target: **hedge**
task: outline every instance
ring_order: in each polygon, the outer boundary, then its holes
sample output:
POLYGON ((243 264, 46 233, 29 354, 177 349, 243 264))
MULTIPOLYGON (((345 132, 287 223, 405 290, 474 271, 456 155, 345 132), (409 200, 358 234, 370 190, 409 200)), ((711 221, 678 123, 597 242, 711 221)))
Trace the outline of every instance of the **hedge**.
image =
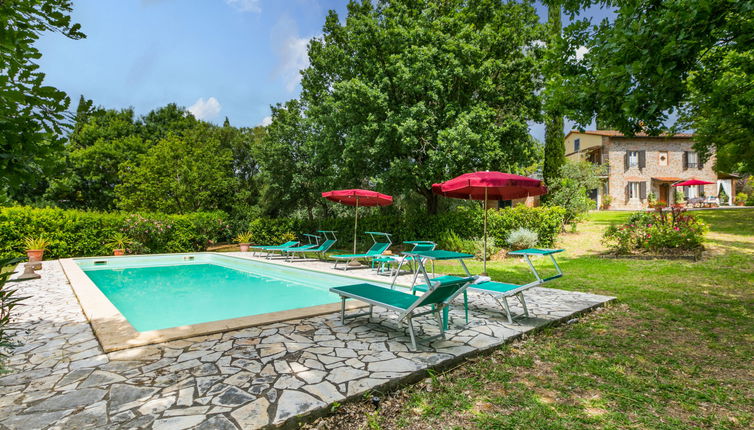
MULTIPOLYGON (((422 214, 395 216, 369 215, 359 218, 358 237, 360 248, 367 248, 372 242, 363 232, 369 231, 391 232, 394 243, 411 240, 426 240, 439 241, 444 232, 453 231, 460 237, 469 239, 483 236, 483 211, 462 208, 454 211, 433 216, 422 214)), ((553 246, 555 239, 561 230, 566 210, 559 207, 539 207, 531 208, 520 205, 516 207, 499 210, 489 210, 488 215, 488 227, 489 237, 494 241, 496 246, 506 247, 505 239, 509 232, 519 227, 524 227, 539 233, 539 246, 546 247, 553 246)), ((335 230, 339 239, 338 247, 342 249, 349 248, 352 242, 354 221, 352 217, 342 217, 310 221, 292 218, 280 219, 259 218, 250 223, 249 230, 253 235, 253 243, 264 244, 284 242, 289 234, 312 232, 319 230, 335 230)))
POLYGON ((226 214, 222 212, 195 213, 186 215, 104 213, 57 209, 43 209, 27 207, 0 207, 0 257, 25 256, 23 241, 25 237, 43 236, 51 242, 45 253, 45 259, 87 256, 108 255, 112 253, 112 249, 106 245, 115 232, 121 231, 136 242, 129 247, 132 252, 143 253, 162 253, 198 251, 206 249, 207 245, 213 242, 227 241, 233 236, 226 214))
MULTIPOLYGON (((256 218, 246 226, 231 228, 234 223, 224 212, 195 213, 186 215, 104 213, 57 209, 42 209, 26 207, 0 207, 0 257, 24 256, 23 238, 31 236, 43 236, 52 242, 45 255, 46 259, 86 256, 109 255, 113 251, 106 245, 115 232, 120 231, 137 242, 129 248, 132 253, 159 253, 203 251, 209 244, 230 241, 235 234, 246 229, 253 234, 253 242, 257 244, 279 243, 288 239, 290 235, 325 230, 335 230, 339 239, 338 248, 347 249, 351 247, 353 234, 353 217, 308 220, 295 218, 256 218)), ((483 212, 478 209, 461 208, 454 211, 432 216, 424 214, 390 215, 368 215, 360 218, 358 228, 359 248, 366 248, 372 243, 362 232, 367 231, 391 232, 394 243, 410 240, 439 240, 447 232, 452 231, 462 238, 468 239, 482 236, 483 212)), ((519 227, 525 227, 538 233, 540 246, 551 247, 562 227, 565 210, 558 207, 517 207, 488 211, 488 234, 497 246, 506 247, 505 239, 509 232, 519 227)))

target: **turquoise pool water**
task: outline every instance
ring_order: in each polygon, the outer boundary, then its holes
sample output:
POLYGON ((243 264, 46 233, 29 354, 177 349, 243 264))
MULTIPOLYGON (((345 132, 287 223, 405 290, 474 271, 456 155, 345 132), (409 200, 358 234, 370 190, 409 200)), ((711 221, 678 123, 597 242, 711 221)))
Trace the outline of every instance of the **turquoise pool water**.
POLYGON ((364 282, 357 279, 214 254, 196 254, 192 255, 152 256, 93 259, 77 259, 77 264, 138 332, 161 329, 339 302, 338 297, 327 290, 332 287, 364 282))

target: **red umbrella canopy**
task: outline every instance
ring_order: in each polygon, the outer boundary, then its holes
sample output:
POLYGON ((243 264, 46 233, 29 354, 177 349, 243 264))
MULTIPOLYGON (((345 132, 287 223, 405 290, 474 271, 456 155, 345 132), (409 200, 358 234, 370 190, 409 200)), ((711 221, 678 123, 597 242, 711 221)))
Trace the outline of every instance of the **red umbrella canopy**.
POLYGON ((485 190, 488 200, 509 200, 545 194, 547 189, 543 182, 533 178, 512 174, 493 171, 481 171, 461 175, 455 178, 439 184, 433 184, 432 189, 434 193, 443 195, 447 197, 478 200, 485 200, 485 190))
POLYGON ((715 184, 712 182, 704 181, 700 180, 693 179, 681 182, 671 185, 675 187, 684 186, 689 186, 700 185, 715 184))
POLYGON ((374 191, 361 189, 350 189, 348 190, 335 190, 322 193, 322 197, 326 198, 329 200, 351 206, 356 206, 358 200, 358 206, 388 206, 392 204, 393 200, 392 196, 379 193, 374 191))

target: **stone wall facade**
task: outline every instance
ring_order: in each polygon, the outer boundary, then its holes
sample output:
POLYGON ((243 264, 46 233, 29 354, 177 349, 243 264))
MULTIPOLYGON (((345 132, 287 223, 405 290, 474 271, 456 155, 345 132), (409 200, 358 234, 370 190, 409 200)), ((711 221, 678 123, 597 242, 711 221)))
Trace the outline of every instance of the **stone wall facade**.
POLYGON ((606 155, 605 160, 609 163, 610 169, 607 181, 607 186, 599 191, 608 193, 612 198, 610 209, 642 209, 648 206, 647 198, 629 198, 627 191, 628 182, 645 182, 646 196, 652 193, 660 200, 666 200, 662 188, 667 187, 668 203, 672 201, 675 188, 669 185, 676 181, 652 179, 656 178, 678 178, 683 180, 694 179, 712 182, 714 184, 704 185, 704 196, 717 195, 717 174, 713 169, 714 157, 706 161, 701 168, 695 167, 684 168, 684 152, 689 151, 693 152, 693 139, 687 138, 654 138, 640 137, 632 138, 603 136, 603 150, 606 155), (625 168, 625 158, 627 151, 645 151, 645 168, 636 167, 625 168), (667 153, 667 161, 664 166, 660 161, 660 156, 667 153))

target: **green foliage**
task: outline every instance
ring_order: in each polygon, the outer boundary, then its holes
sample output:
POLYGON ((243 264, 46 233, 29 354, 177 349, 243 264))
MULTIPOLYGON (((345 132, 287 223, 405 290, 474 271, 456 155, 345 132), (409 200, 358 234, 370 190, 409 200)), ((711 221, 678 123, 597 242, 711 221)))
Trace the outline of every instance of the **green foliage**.
POLYGON ((246 231, 248 232, 243 232, 238 234, 234 239, 235 242, 240 243, 252 243, 253 237, 254 237, 252 232, 246 231))
POLYGON ((54 31, 74 40, 86 37, 79 30, 80 24, 72 24, 69 15, 72 9, 72 2, 68 0, 15 0, 0 2, 0 74, 0 190, 17 189, 25 183, 39 181, 41 174, 49 170, 57 152, 63 148, 60 136, 65 126, 65 116, 70 100, 65 93, 51 86, 45 85, 45 74, 41 72, 37 63, 42 55, 35 45, 41 34, 54 31))
POLYGON ((754 49, 751 36, 754 23, 754 3, 749 1, 707 0, 677 0, 645 1, 611 0, 607 1, 577 0, 566 2, 568 12, 576 13, 582 8, 600 4, 614 8, 616 17, 591 25, 587 19, 574 20, 565 31, 567 41, 562 48, 565 61, 564 74, 552 89, 552 96, 569 117, 583 127, 588 126, 597 115, 623 132, 632 135, 643 130, 655 135, 667 129, 675 116, 679 116, 678 128, 695 130, 695 148, 705 157, 717 151, 717 169, 725 171, 754 171, 754 144, 751 137, 754 132, 754 49), (589 50, 582 60, 575 58, 574 51, 583 45, 589 50))
POLYGON ((703 245, 704 235, 708 229, 707 225, 681 209, 674 209, 670 211, 657 210, 654 214, 643 212, 631 217, 626 224, 619 225, 613 224, 604 232, 603 241, 615 254, 626 254, 637 251, 649 251, 655 253, 662 253, 674 250, 693 251, 701 249, 703 245))
MULTIPOLYGON (((393 242, 397 244, 409 240, 433 240, 445 249, 459 250, 459 252, 475 253, 474 238, 482 237, 482 209, 459 208, 457 211, 431 216, 422 213, 414 214, 388 215, 364 215, 359 218, 358 242, 361 247, 371 246, 371 242, 363 232, 368 231, 379 231, 392 233, 393 242)), ((554 207, 540 207, 530 208, 520 205, 513 208, 488 211, 488 222, 489 244, 496 247, 504 246, 509 232, 521 226, 537 232, 539 239, 538 245, 543 247, 552 246, 561 229, 565 213, 564 208, 554 207)), ((344 249, 349 248, 350 240, 353 236, 353 217, 319 218, 312 221, 299 218, 263 218, 256 218, 239 229, 248 232, 252 235, 254 244, 275 244, 295 239, 296 235, 323 229, 336 231, 339 241, 337 246, 344 249)))
POLYGON ((534 163, 534 144, 528 132, 527 120, 539 120, 541 80, 537 56, 542 30, 532 4, 491 0, 471 1, 398 0, 389 2, 349 2, 347 18, 342 19, 333 12, 327 17, 322 36, 311 41, 308 52, 311 65, 302 72, 302 101, 304 113, 316 135, 311 141, 314 147, 315 167, 327 165, 331 188, 375 186, 403 196, 416 193, 424 197, 428 212, 436 214, 438 196, 431 192, 432 183, 474 170, 489 169, 519 172, 534 163))
POLYGON ((507 242, 513 250, 532 248, 536 247, 539 241, 538 236, 536 232, 526 228, 520 227, 510 232, 506 239, 507 242))
POLYGON ((589 210, 595 208, 595 202, 588 197, 587 192, 600 186, 602 181, 599 178, 600 166, 585 161, 575 162, 568 161, 562 166, 559 180, 554 184, 550 184, 549 195, 547 200, 547 204, 562 207, 566 209, 566 216, 563 223, 578 222, 589 210))
MULTIPOLYGON (((545 126, 545 139, 544 162, 542 174, 546 185, 555 184, 560 177, 561 169, 566 160, 563 129, 564 129, 564 118, 556 105, 552 103, 546 103, 545 126)), ((557 83, 561 72, 562 62, 558 55, 558 49, 562 42, 561 8, 559 2, 553 0, 547 4, 548 12, 547 30, 548 34, 548 44, 545 53, 544 73, 546 78, 545 82, 547 86, 557 83)), ((550 197, 546 195, 542 198, 546 200, 550 197)))
POLYGON ((114 233, 109 239, 106 245, 114 249, 120 249, 125 250, 136 242, 124 233, 119 231, 114 233))
POLYGON ((35 237, 28 237, 24 238, 23 243, 26 250, 44 250, 50 245, 50 241, 43 236, 37 236, 35 237))
POLYGON ((437 239, 438 248, 450 251, 468 253, 476 253, 474 240, 464 239, 459 236, 452 230, 445 231, 437 239))
POLYGON ((745 204, 749 197, 748 195, 742 192, 740 192, 736 194, 735 200, 737 204, 741 203, 745 204))
POLYGON ((0 356, 3 356, 3 349, 12 346, 9 335, 6 331, 10 322, 10 317, 13 309, 20 304, 24 300, 28 297, 21 297, 17 295, 17 290, 9 288, 9 278, 14 272, 11 270, 23 259, 19 258, 0 258, 0 356))
POLYGON ((502 249, 495 245, 495 241, 490 238, 489 237, 486 246, 486 254, 485 251, 485 245, 484 238, 474 238, 471 242, 473 251, 472 253, 476 257, 474 258, 481 261, 484 260, 485 256, 488 261, 502 249))
POLYGON ((300 101, 292 100, 285 104, 272 107, 272 124, 268 126, 263 145, 259 146, 257 154, 262 172, 262 187, 260 203, 266 214, 273 216, 285 216, 298 208, 305 208, 309 219, 313 218, 312 212, 315 205, 324 203, 319 192, 328 188, 327 180, 333 165, 332 160, 317 156, 316 146, 311 128, 311 119, 304 117, 300 101))
POLYGON ((679 189, 677 187, 674 193, 674 203, 677 204, 681 204, 686 201, 683 192, 679 189))
POLYGON ((232 173, 232 154, 230 150, 221 147, 219 140, 213 135, 208 127, 189 129, 182 138, 172 134, 158 142, 140 159, 138 164, 130 163, 121 166, 122 183, 115 187, 119 208, 130 211, 158 211, 168 213, 187 213, 195 211, 225 209, 229 207, 238 184, 232 173))
POLYGON ((45 236, 50 242, 45 254, 51 259, 71 257, 108 255, 113 251, 106 243, 120 232, 135 241, 129 248, 138 253, 155 253, 200 251, 206 249, 207 244, 230 240, 232 233, 225 214, 221 212, 180 215, 151 214, 139 215, 130 215, 123 213, 103 213, 56 209, 39 209, 27 207, 0 207, 0 258, 24 256, 25 247, 23 241, 27 236, 45 236))

